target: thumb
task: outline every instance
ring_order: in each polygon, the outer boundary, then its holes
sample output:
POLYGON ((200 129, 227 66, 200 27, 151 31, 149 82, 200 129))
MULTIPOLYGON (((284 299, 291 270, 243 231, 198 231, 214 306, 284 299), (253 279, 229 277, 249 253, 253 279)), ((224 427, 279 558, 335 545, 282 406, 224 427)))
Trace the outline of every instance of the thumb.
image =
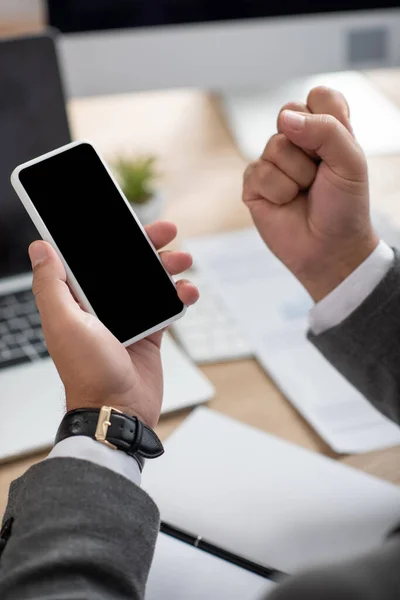
POLYGON ((35 296, 37 305, 42 318, 43 326, 49 325, 60 317, 62 313, 70 307, 74 309, 77 305, 72 295, 66 282, 66 271, 59 257, 53 247, 45 241, 36 241, 31 244, 29 248, 29 255, 31 260, 33 271, 33 279, 32 290, 35 296))
POLYGON ((336 175, 352 182, 365 183, 367 179, 367 165, 363 151, 348 129, 335 117, 325 114, 308 114, 285 110, 279 117, 281 130, 292 143, 304 150, 313 151, 319 156, 336 175))

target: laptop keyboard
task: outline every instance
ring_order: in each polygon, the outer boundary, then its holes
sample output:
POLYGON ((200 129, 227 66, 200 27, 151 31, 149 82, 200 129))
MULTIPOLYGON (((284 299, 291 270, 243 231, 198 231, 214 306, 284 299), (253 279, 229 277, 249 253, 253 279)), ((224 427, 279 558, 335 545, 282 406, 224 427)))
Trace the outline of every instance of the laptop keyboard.
POLYGON ((29 362, 39 360, 48 356, 48 354, 41 325, 40 315, 37 310, 34 297, 30 290, 23 290, 23 291, 0 296, 0 369, 18 365, 29 362))

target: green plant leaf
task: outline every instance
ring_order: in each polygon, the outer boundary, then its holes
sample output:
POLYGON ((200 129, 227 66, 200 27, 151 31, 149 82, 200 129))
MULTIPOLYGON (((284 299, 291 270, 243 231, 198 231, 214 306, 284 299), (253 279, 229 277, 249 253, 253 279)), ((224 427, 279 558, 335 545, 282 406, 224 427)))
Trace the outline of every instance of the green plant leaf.
POLYGON ((131 158, 120 156, 113 165, 113 169, 123 191, 129 202, 137 204, 145 204, 154 194, 154 184, 157 177, 155 166, 156 161, 154 156, 142 156, 131 158))

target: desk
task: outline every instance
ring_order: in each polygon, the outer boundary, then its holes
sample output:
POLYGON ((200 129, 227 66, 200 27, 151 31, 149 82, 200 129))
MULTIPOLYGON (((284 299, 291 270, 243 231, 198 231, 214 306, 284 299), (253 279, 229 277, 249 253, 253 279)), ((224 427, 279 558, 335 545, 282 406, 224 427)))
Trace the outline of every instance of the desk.
MULTIPOLYGON (((107 158, 117 151, 157 152, 163 186, 168 200, 165 217, 177 222, 182 237, 244 227, 250 224, 250 218, 240 199, 242 174, 246 163, 237 150, 222 117, 217 99, 197 91, 171 91, 102 98, 73 100, 68 107, 74 137, 89 138, 107 158)), ((400 447, 359 456, 337 457, 299 415, 253 359, 239 362, 206 366, 202 369, 216 387, 216 396, 209 407, 317 452, 337 458, 343 462, 390 481, 400 483, 400 447)), ((400 190, 400 157, 376 158, 370 161, 371 182, 373 203, 400 223, 398 201, 400 190)), ((24 472, 28 466, 43 457, 37 455, 0 468, 0 515, 5 505, 9 482, 24 472)), ((372 79, 400 105, 400 72, 372 74, 372 79)), ((164 440, 189 412, 162 418, 157 431, 164 440)))

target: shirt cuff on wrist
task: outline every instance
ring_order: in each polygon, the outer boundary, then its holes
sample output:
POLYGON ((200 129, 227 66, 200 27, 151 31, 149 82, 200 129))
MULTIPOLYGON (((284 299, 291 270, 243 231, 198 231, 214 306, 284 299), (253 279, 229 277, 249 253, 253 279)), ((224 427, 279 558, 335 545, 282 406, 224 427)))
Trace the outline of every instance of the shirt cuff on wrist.
POLYGON ((140 487, 141 481, 141 474, 139 466, 136 460, 128 455, 123 451, 111 449, 89 437, 85 436, 73 436, 63 440, 55 445, 49 454, 47 458, 66 457, 87 460, 101 466, 109 469, 123 476, 140 487))
POLYGON ((394 260, 394 252, 382 239, 377 247, 366 260, 337 287, 333 291, 314 306, 309 313, 309 325, 312 333, 318 335, 333 327, 337 326, 353 313, 364 301, 384 278, 393 264, 394 260))

